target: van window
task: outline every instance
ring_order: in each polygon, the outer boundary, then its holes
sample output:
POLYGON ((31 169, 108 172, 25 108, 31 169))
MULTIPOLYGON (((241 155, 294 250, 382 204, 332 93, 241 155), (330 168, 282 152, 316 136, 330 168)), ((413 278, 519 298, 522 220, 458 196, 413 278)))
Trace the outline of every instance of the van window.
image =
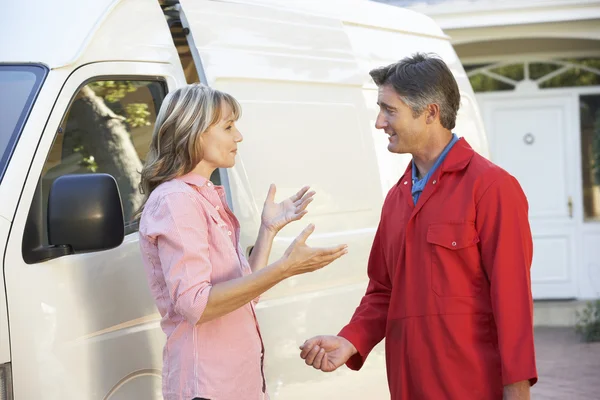
POLYGON ((31 109, 38 92, 47 73, 47 68, 36 65, 10 65, 0 65, 0 181, 3 175, 15 145, 31 109))
POLYGON ((158 110, 166 94, 166 84, 162 81, 125 79, 121 80, 105 80, 90 81, 78 91, 64 117, 44 166, 39 188, 42 198, 42 211, 46 212, 49 190, 54 180, 65 174, 100 173, 107 173, 113 176, 117 182, 122 201, 124 215, 125 235, 137 231, 137 222, 132 218, 142 202, 142 195, 139 191, 140 173, 150 144, 158 110))

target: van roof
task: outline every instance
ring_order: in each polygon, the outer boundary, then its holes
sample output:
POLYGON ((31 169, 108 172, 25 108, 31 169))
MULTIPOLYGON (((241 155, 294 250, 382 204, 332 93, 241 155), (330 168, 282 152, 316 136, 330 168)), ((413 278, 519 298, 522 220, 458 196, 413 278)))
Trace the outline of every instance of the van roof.
POLYGON ((0 62, 12 63, 42 63, 53 69, 67 66, 75 62, 85 63, 102 60, 133 61, 163 61, 174 55, 169 51, 173 45, 165 18, 157 0, 96 0, 92 1, 70 0, 21 0, 6 2, 0 21, 0 62))
POLYGON ((449 39, 435 21, 430 17, 419 12, 386 4, 375 2, 371 0, 222 0, 220 1, 271 6, 289 10, 296 10, 312 14, 336 18, 347 24, 383 29, 418 35, 449 39))
MULTIPOLYGON (((78 0, 21 0, 8 2, 4 7, 0 27, 0 62, 29 62, 42 63, 53 69, 67 66, 84 57, 84 63, 105 60, 150 61, 163 62, 172 57, 172 40, 158 0, 96 0, 89 2, 78 0)), ((447 38, 431 18, 416 12, 366 0, 203 0, 208 1, 221 1, 268 6, 340 19, 343 23, 422 35, 447 38)))

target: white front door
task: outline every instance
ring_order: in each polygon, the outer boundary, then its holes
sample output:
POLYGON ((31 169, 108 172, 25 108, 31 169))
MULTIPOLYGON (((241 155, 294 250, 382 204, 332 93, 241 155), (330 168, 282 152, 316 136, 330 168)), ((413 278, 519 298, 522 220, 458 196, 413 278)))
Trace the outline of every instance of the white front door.
POLYGON ((533 299, 555 299, 576 297, 577 289, 574 270, 575 244, 575 225, 573 217, 573 204, 577 204, 575 186, 576 169, 573 152, 577 132, 573 132, 572 99, 568 97, 536 97, 502 98, 481 96, 480 101, 484 114, 486 129, 489 135, 492 161, 517 178, 524 190, 529 202, 529 216, 534 242, 534 254, 531 274, 533 299))

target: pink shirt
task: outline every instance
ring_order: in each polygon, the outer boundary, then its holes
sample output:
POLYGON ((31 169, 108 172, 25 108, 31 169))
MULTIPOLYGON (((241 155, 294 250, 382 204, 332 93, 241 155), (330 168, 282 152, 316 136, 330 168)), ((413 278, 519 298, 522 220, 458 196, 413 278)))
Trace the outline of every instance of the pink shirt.
POLYGON ((165 400, 190 400, 197 396, 213 400, 268 399, 263 368, 264 351, 254 307, 256 300, 224 316, 202 324, 197 324, 205 309, 212 285, 251 274, 251 270, 239 244, 239 223, 227 205, 223 189, 193 172, 182 177, 161 184, 151 193, 140 221, 140 248, 150 288, 162 318, 161 326, 167 337, 163 353, 163 395, 165 400))

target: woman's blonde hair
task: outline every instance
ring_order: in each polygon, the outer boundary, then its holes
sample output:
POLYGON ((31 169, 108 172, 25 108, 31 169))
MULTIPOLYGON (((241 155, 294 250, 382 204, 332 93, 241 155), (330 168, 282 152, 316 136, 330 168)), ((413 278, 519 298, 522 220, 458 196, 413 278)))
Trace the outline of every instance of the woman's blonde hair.
POLYGON ((141 175, 140 191, 144 196, 141 206, 136 216, 140 216, 151 192, 160 184, 191 172, 202 159, 203 155, 199 136, 221 120, 223 103, 229 104, 232 110, 234 119, 239 119, 241 112, 241 107, 234 97, 226 93, 211 88, 201 84, 190 84, 179 88, 167 94, 158 113, 150 147, 141 175))

